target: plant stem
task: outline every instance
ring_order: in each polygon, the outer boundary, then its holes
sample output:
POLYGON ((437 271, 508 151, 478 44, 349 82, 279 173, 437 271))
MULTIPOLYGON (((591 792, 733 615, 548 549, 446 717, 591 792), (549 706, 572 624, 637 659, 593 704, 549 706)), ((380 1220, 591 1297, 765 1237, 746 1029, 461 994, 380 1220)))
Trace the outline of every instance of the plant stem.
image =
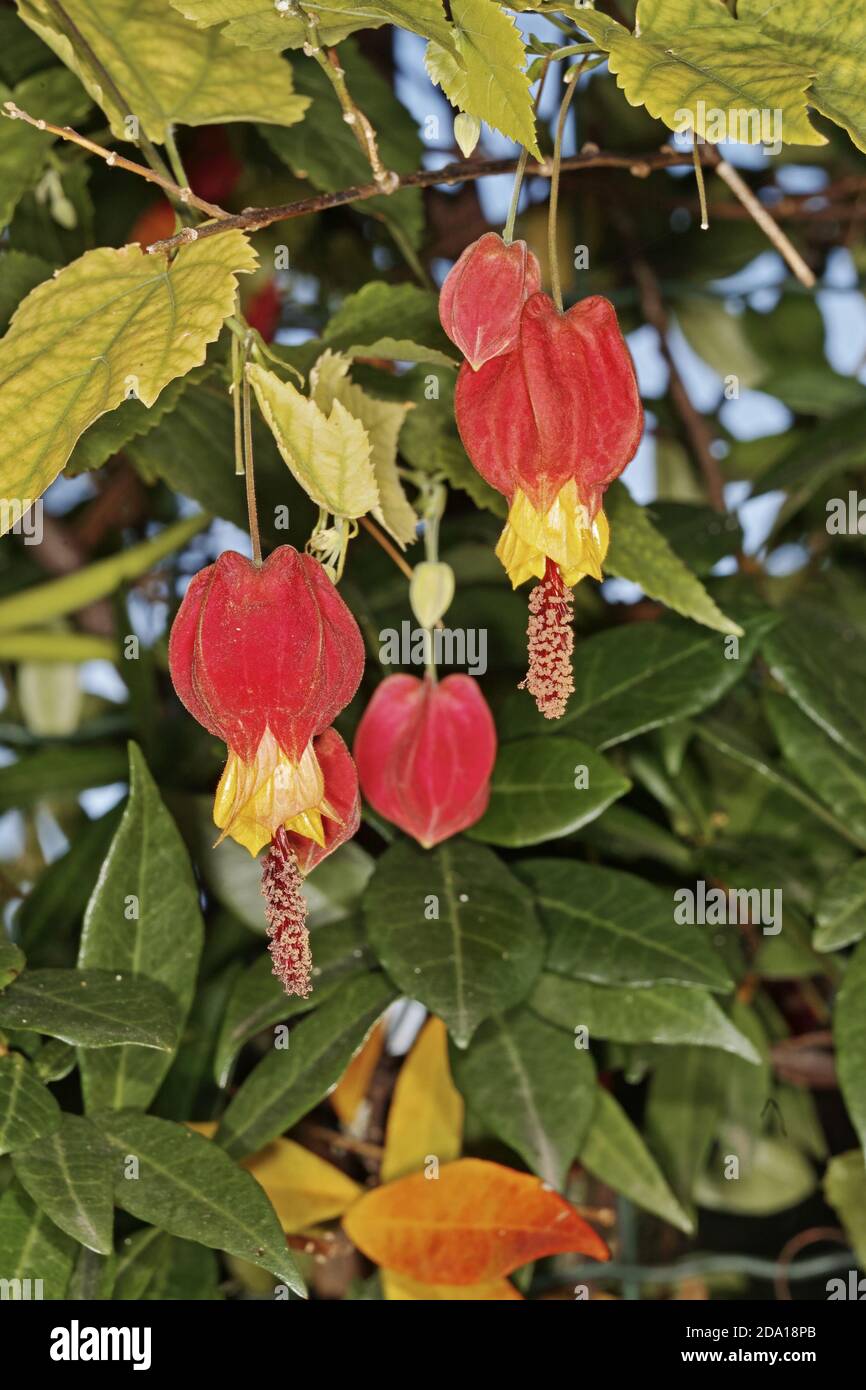
POLYGON ((112 167, 121 168, 159 186, 178 203, 186 203, 211 218, 222 219, 229 215, 221 208, 198 197, 173 181, 152 169, 139 164, 112 150, 104 148, 93 140, 79 134, 70 127, 60 127, 45 120, 36 118, 20 108, 11 100, 4 103, 4 113, 9 119, 21 119, 31 126, 69 142, 100 158, 112 167))
POLYGON ((507 220, 503 232, 503 239, 505 243, 510 245, 513 241, 515 225, 523 179, 528 159, 528 150, 524 147, 520 156, 515 174, 507 220))
POLYGON ((249 529, 252 547, 252 557, 254 565, 258 568, 262 563, 262 554, 255 491, 253 447, 250 389, 245 360, 244 365, 242 389, 244 457, 244 468, 249 529))
POLYGON ((189 182, 175 141, 173 129, 168 126, 165 141, 165 146, 172 172, 180 187, 185 193, 189 188, 189 182))
POLYGON ((370 518, 366 516, 359 518, 360 523, 369 533, 389 556, 407 579, 411 581, 413 573, 412 569, 396 548, 370 518))
POLYGON ((551 180, 548 219, 548 247, 549 269, 552 297, 560 313, 564 312, 559 269, 557 242, 557 214, 564 128, 570 104, 576 90, 579 68, 576 64, 566 76, 567 88, 560 108, 556 132, 551 180))
POLYGON ((345 80, 345 71, 341 65, 335 48, 321 49, 317 23, 309 18, 306 25, 307 39, 304 52, 315 59, 333 88, 343 112, 343 119, 350 127, 358 145, 368 162, 379 192, 391 194, 399 185, 399 177, 396 173, 386 170, 381 159, 376 132, 371 122, 352 98, 345 80))
POLYGON ((701 230, 708 230, 709 226, 706 193, 702 167, 698 151, 697 136, 693 133, 692 154, 701 213, 701 230))
POLYGON ((232 392, 234 435, 235 475, 241 476, 245 473, 242 415, 242 354, 241 343, 233 332, 231 342, 232 392))

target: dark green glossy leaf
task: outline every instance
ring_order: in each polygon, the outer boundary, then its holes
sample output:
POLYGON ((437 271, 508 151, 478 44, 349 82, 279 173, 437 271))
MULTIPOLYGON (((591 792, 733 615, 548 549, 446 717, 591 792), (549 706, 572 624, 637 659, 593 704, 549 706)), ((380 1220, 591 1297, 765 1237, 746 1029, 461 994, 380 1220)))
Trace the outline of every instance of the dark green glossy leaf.
POLYGON ((288 1047, 277 1046, 259 1063, 241 1085, 224 1114, 215 1140, 232 1156, 239 1159, 256 1150, 295 1124, 333 1089, 379 1017, 396 994, 381 973, 345 980, 325 1003, 297 1025, 287 1039, 288 1047))
POLYGON ((235 1059, 244 1044, 265 1028, 317 1007, 331 995, 345 977, 369 967, 374 959, 358 919, 348 919, 312 933, 314 993, 308 998, 287 996, 281 982, 274 976, 270 955, 263 954, 239 976, 235 983, 224 1014, 214 1059, 214 1075, 218 1085, 226 1086, 235 1059))
POLYGON ((14 763, 0 769, 0 812, 32 805, 46 798, 53 802, 63 798, 72 798, 85 789, 126 781, 127 774, 126 760, 118 747, 71 744, 67 746, 51 746, 23 755, 14 763))
MULTIPOLYGON (((179 1026, 183 1027, 192 999, 203 936, 199 892, 182 839, 154 784, 139 748, 130 743, 130 798, 86 912, 78 964, 123 973, 133 970, 171 995, 179 1026)), ((177 1036, 169 1039, 165 1054, 145 1054, 141 1051, 81 1056, 81 1072, 86 1108, 148 1106, 170 1066, 177 1036)))
POLYGON ((724 1111, 727 1059, 721 1053, 697 1046, 667 1049, 656 1058, 648 1095, 646 1125, 648 1138, 679 1198, 687 1204, 692 1200, 696 1183, 706 1163, 715 1133, 724 1111))
MULTIPOLYGON (((866 764, 853 755, 852 744, 838 741, 810 718, 790 699, 769 693, 765 699, 767 713, 788 765, 794 771, 799 782, 809 789, 810 799, 816 795, 831 812, 834 822, 838 822, 860 846, 866 848, 866 764)), ((854 683, 850 688, 852 692, 857 688, 854 683)))
POLYGON ((726 993, 734 983, 710 940, 705 927, 680 925, 673 919, 676 906, 672 892, 665 893, 633 874, 562 859, 523 860, 517 872, 532 886, 541 917, 551 937, 546 967, 558 974, 608 985, 646 985, 658 982, 706 988, 726 993))
POLYGON ((176 1042, 178 1031, 177 1008, 171 995, 165 987, 146 977, 95 969, 81 970, 44 969, 25 972, 0 998, 0 1025, 40 1032, 86 1049, 116 1048, 129 1044, 169 1054, 176 1042))
POLYGON ((24 968, 26 961, 24 954, 18 946, 0 936, 0 989, 4 989, 18 977, 24 968))
POLYGON ((380 859, 363 901, 369 939, 384 967, 404 992, 418 999, 445 1021, 458 1047, 466 1047, 480 1022, 520 1001, 530 989, 541 966, 543 942, 529 892, 490 849, 454 838, 427 852, 405 841, 391 846, 380 859))
POLYGON ((633 1202, 689 1235, 694 1231, 694 1223, 675 1197, 640 1133, 631 1122, 615 1098, 600 1086, 592 1123, 579 1151, 580 1163, 593 1175, 633 1202))
POLYGON ((861 942, 856 948, 848 964, 844 980, 837 997, 833 1030, 836 1050, 836 1062, 840 1085, 853 1126, 859 1137, 862 1145, 866 1149, 866 1009, 863 1004, 866 997, 866 942, 861 942))
POLYGON ((60 1107, 54 1097, 38 1078, 31 1064, 18 1052, 0 1056, 0 1154, 9 1153, 26 1146, 57 1128, 61 1119, 60 1107))
POLYGON ((866 859, 859 859, 842 874, 831 879, 825 886, 816 909, 816 929, 813 939, 815 950, 826 952, 835 950, 859 940, 866 934, 866 859))
POLYGON ((574 733, 594 747, 605 748, 646 731, 699 712, 720 700, 744 675, 761 635, 778 620, 775 614, 763 614, 742 620, 747 636, 738 640, 738 656, 729 638, 675 619, 615 627, 576 644, 574 667, 575 689, 563 718, 554 722, 544 720, 521 693, 506 703, 499 731, 505 738, 537 733, 574 733))
POLYGON ((572 1032, 579 1028, 587 1028, 590 1039, 601 1038, 624 1043, 691 1044, 700 1048, 719 1049, 757 1063, 759 1058, 752 1045, 733 1025, 710 994, 698 989, 662 984, 646 988, 608 987, 545 972, 529 999, 530 1007, 544 1018, 572 1032))
POLYGON ((264 1192, 248 1172, 236 1166, 219 1146, 182 1125, 131 1111, 103 1111, 93 1118, 113 1152, 114 1196, 118 1205, 138 1218, 174 1235, 234 1254, 273 1273, 297 1293, 304 1293, 304 1287, 276 1216, 264 1192))
POLYGON ((13 1164, 17 1178, 40 1209, 49 1215, 59 1228, 97 1254, 108 1255, 112 1252, 113 1209, 111 1160, 108 1148, 99 1131, 88 1120, 67 1112, 53 1132, 15 1154, 13 1164))
POLYGON ((508 743, 500 749, 493 774, 489 807, 482 819, 467 832, 470 838, 506 847, 522 847, 561 837, 577 830, 600 815, 613 802, 630 790, 630 782, 601 755, 576 739, 564 737, 553 740, 538 737, 508 743))
POLYGON ((154 1227, 149 1227, 136 1232, 124 1241, 117 1262, 113 1298, 120 1301, 215 1300, 220 1299, 218 1261, 213 1251, 202 1245, 172 1236, 154 1227))
POLYGON ((799 621, 776 628, 766 639, 762 648, 773 675, 781 682, 793 700, 827 735, 838 746, 843 756, 852 758, 861 776, 866 774, 866 708, 862 699, 858 670, 837 645, 829 662, 824 634, 816 624, 808 625, 799 621))
POLYGON ((0 1276, 6 1281, 12 1298, 60 1300, 65 1298, 70 1277, 79 1247, 77 1242, 60 1230, 45 1212, 39 1210, 18 1181, 13 1180, 0 1199, 0 1276))
POLYGON ((454 1053, 455 1080, 471 1108, 499 1138, 512 1147, 536 1174, 560 1191, 592 1121, 597 1093, 594 1064, 588 1050, 577 1048, 565 1033, 522 1007, 483 1022, 466 1051, 454 1053))

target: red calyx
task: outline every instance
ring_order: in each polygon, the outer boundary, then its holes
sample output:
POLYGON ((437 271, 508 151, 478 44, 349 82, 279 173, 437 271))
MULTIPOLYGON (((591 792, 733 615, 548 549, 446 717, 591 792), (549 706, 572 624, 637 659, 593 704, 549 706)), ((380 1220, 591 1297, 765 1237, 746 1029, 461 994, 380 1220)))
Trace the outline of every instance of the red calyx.
POLYGON ((251 761, 267 727, 289 758, 297 763, 311 739, 325 730, 355 694, 363 672, 364 648, 356 621, 319 562, 288 545, 276 549, 260 568, 236 552, 227 552, 193 578, 173 624, 169 644, 169 664, 175 690, 193 717, 246 761, 251 761))
POLYGON ((466 358, 472 370, 476 370, 489 360, 511 350, 518 338, 520 313, 526 299, 540 289, 541 277, 538 261, 522 240, 506 244, 499 235, 490 231, 465 249, 444 281, 439 297, 439 314, 444 330, 466 358))
POLYGON ((407 674, 388 676, 378 687, 358 726, 353 749, 363 794, 374 809, 428 848, 474 824, 483 814, 489 801, 489 782, 496 756, 496 733, 492 715, 474 678, 456 673, 439 683, 407 674))
POLYGON ((455 412, 461 437, 474 466, 486 481, 510 499, 519 486, 539 512, 546 512, 567 480, 574 478, 583 503, 594 517, 605 487, 621 473, 636 451, 643 429, 643 413, 632 361, 618 325, 615 310, 608 300, 596 296, 580 301, 560 316, 549 296, 537 292, 528 299, 521 314, 519 339, 513 352, 490 360, 476 372, 465 364, 460 370, 455 399, 455 412))

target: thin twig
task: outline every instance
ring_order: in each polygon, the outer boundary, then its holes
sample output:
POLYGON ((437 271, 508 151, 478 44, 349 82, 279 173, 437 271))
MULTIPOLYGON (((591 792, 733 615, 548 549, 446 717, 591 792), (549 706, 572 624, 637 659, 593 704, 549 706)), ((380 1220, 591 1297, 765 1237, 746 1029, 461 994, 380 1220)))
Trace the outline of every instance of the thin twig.
POLYGON ((242 411, 245 485, 253 564, 259 569, 262 564, 262 554, 255 488, 250 384, 245 360, 242 381, 242 411))
POLYGON ((179 202, 196 208, 208 217, 222 219, 230 216, 222 208, 198 197, 189 187, 183 187, 152 169, 128 159, 112 150, 107 150, 69 127, 61 127, 42 119, 35 118, 20 108, 12 100, 3 104, 3 114, 12 119, 19 119, 38 129, 75 144, 100 158, 111 167, 123 168, 157 185, 179 202))
MULTIPOLYGON (((296 202, 263 208, 248 208, 219 222, 206 223, 157 242, 147 248, 151 252, 171 250, 189 240, 208 237, 230 230, 255 231, 275 223, 313 214, 382 195, 381 187, 374 182, 347 188, 334 193, 321 193, 296 202)), ((592 150, 562 159, 561 172, 605 168, 625 169, 637 177, 646 177, 654 170, 678 167, 691 163, 692 155, 667 146, 644 155, 632 155, 592 150)), ((423 169, 399 176, 398 188, 449 186, 516 171, 519 159, 474 159, 466 161, 455 161, 438 169, 423 169)), ((531 161, 526 171, 529 177, 552 177, 552 162, 531 161)))
POLYGON ((320 43, 317 23, 309 17, 306 24, 307 42, 304 47, 305 54, 314 58, 333 88, 343 112, 343 119, 349 126, 372 171, 374 180, 380 192, 386 194, 393 192, 399 185, 399 175, 385 168, 380 155, 376 132, 371 122, 351 96, 345 78, 345 71, 341 65, 336 48, 331 47, 323 50, 320 43))
POLYGON ((335 1150, 355 1153, 380 1162, 384 1151, 382 1146, 355 1138, 351 1135, 338 1133, 314 1122, 304 1121, 299 1127, 301 1137, 316 1139, 335 1150))
POLYGON ((579 65, 574 65, 566 76, 566 91, 561 103, 556 130, 548 213, 548 254, 551 295, 559 312, 563 313, 563 304, 557 240, 557 223, 558 201, 562 160, 562 145, 566 119, 571 102, 577 89, 579 74, 579 65))
POLYGON ((798 280, 807 288, 812 288, 816 283, 816 277, 769 211, 755 195, 739 174, 726 160, 719 158, 715 166, 718 174, 739 200, 786 262, 798 280))
POLYGON ((360 523, 378 543, 398 567, 407 579, 411 580, 413 576, 413 570, 380 529, 368 517, 364 516, 359 518, 360 523))

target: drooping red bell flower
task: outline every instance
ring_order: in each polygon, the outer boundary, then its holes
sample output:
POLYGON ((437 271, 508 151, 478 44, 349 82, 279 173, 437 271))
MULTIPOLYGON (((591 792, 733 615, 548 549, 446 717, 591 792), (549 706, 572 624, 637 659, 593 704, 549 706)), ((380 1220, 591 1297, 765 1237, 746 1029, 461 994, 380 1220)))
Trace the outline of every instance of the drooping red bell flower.
POLYGON ((528 297, 540 289, 541 279, 539 262, 521 239, 507 245, 497 233, 489 232, 467 247, 453 266, 442 285, 439 301, 440 320, 445 331, 475 371, 491 359, 511 350, 517 341, 521 310, 528 297))
POLYGON ((496 732, 491 712, 474 678, 463 674, 450 675, 441 682, 404 673, 387 677, 378 687, 359 724, 353 749, 363 794, 376 811, 414 837, 426 849, 476 823, 486 810, 490 793, 489 782, 496 756, 496 732))
POLYGON ((530 598, 530 669, 526 683, 546 716, 558 718, 573 687, 571 671, 571 596, 567 591, 588 574, 600 581, 610 533, 601 505, 605 488, 622 472, 637 450, 643 427, 643 414, 633 364, 610 302, 600 297, 586 298, 561 315, 549 297, 540 293, 530 296, 522 310, 519 336, 514 351, 491 360, 475 372, 467 363, 461 367, 455 397, 456 420, 466 451, 478 472, 510 501, 509 517, 496 551, 515 587, 534 575, 543 582, 530 598))
MULTIPOLYGON (((169 635, 169 661, 172 680, 181 701, 202 726, 228 744, 228 759, 215 797, 214 820, 224 836, 231 836, 255 855, 272 840, 279 859, 291 861, 297 879, 357 829, 357 783, 348 750, 329 725, 353 697, 364 669, 363 643, 355 620, 319 562, 287 545, 274 551, 261 568, 236 552, 226 552, 192 579, 169 635)), ((280 966, 278 920, 303 912, 302 898, 289 909, 287 879, 267 909, 276 966, 280 966)), ((281 975, 290 992, 308 993, 309 977, 298 973, 281 975)))

